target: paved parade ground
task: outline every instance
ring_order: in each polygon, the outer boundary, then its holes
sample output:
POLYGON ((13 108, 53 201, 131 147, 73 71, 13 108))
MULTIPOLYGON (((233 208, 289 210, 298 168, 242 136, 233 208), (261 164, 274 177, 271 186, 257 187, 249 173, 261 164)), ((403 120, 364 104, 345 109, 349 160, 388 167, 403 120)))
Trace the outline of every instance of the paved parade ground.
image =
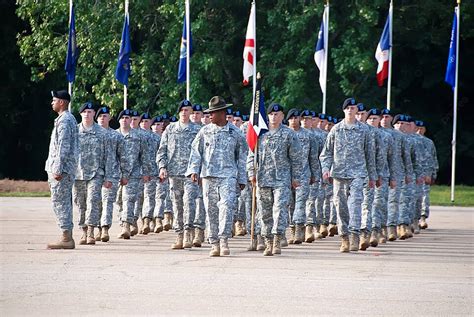
POLYGON ((51 316, 80 315, 221 315, 275 315, 284 316, 307 315, 352 315, 433 316, 474 315, 474 208, 433 207, 428 229, 408 241, 398 241, 357 253, 339 254, 339 237, 329 238, 310 244, 292 245, 283 249, 281 256, 263 257, 261 252, 246 252, 249 237, 241 237, 230 240, 231 257, 209 258, 209 245, 189 250, 170 250, 175 235, 170 232, 133 237, 129 242, 115 238, 120 228, 116 223, 111 230, 111 241, 90 246, 77 245, 81 233, 75 227, 76 250, 45 250, 46 243, 56 240, 59 236, 49 198, 0 198, 0 316, 47 315, 51 316))

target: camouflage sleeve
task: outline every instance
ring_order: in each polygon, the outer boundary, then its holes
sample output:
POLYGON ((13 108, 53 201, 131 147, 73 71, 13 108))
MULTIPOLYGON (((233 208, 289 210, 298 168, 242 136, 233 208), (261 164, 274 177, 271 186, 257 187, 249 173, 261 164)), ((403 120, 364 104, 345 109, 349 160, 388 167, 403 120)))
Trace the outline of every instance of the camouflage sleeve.
POLYGON ((389 175, 390 182, 396 180, 396 158, 395 154, 394 143, 392 139, 390 138, 387 143, 387 160, 390 177, 389 175))
POLYGON ((364 152, 366 162, 366 166, 368 174, 369 179, 373 181, 374 181, 378 178, 378 174, 376 169, 375 146, 375 138, 371 137, 369 132, 367 131, 365 138, 365 144, 364 148, 365 154, 364 152))
POLYGON ((127 154, 127 149, 126 144, 123 138, 124 137, 121 137, 119 143, 118 141, 117 151, 118 159, 120 163, 120 178, 129 179, 132 171, 132 162, 130 158, 131 156, 127 154))
POLYGON ((330 172, 332 166, 334 162, 334 142, 335 136, 334 129, 329 132, 329 133, 324 144, 323 149, 320 155, 320 159, 322 171, 322 175, 323 174, 327 172, 330 172))
POLYGON ((413 169, 415 174, 415 176, 417 179, 423 176, 425 172, 425 168, 422 155, 421 152, 423 151, 423 147, 420 147, 420 146, 419 142, 415 142, 413 149, 411 158, 412 158, 413 169))
POLYGON ((431 140, 430 146, 431 144, 430 157, 431 155, 432 165, 432 176, 430 176, 434 179, 436 179, 438 170, 439 170, 439 164, 438 162, 436 148, 433 142, 431 140))
POLYGON ((151 171, 152 170, 150 153, 149 146, 149 140, 148 136, 144 136, 140 138, 140 149, 139 158, 141 166, 142 166, 143 176, 149 176, 152 174, 151 171))
POLYGON ((242 184, 247 185, 246 165, 247 153, 248 147, 245 139, 243 135, 239 135, 238 138, 236 152, 236 159, 238 172, 237 176, 237 180, 239 184, 242 184))
POLYGON ((190 177, 192 173, 193 174, 200 174, 202 164, 203 144, 203 135, 202 130, 198 132, 198 133, 192 142, 190 156, 187 169, 185 175, 186 177, 190 177))
POLYGON ((247 174, 249 179, 255 176, 254 164, 254 160, 255 156, 254 152, 249 149, 248 152, 246 166, 247 174))
POLYGON ((167 130, 165 130, 162 135, 158 152, 157 157, 158 166, 159 170, 163 168, 167 170, 168 160, 168 135, 167 130))
POLYGON ((402 159, 404 164, 405 170, 405 175, 410 177, 413 173, 413 167, 410 153, 409 149, 409 145, 407 141, 406 136, 402 135, 401 138, 402 147, 401 150, 402 159))
POLYGON ((288 152, 290 160, 291 172, 292 181, 301 181, 302 177, 304 163, 301 161, 304 159, 302 153, 302 149, 301 144, 298 137, 297 137, 296 133, 292 132, 289 137, 289 145, 288 152))
POLYGON ((74 147, 73 149, 74 141, 74 128, 73 124, 69 124, 66 120, 60 122, 57 127, 56 133, 57 141, 57 155, 52 166, 52 173, 59 175, 61 174, 65 166, 67 161, 71 159, 71 153, 74 153, 74 147))
POLYGON ((376 169, 377 177, 381 177, 382 176, 385 169, 385 162, 383 154, 382 150, 383 152, 384 150, 382 144, 383 144, 382 137, 380 133, 375 133, 375 143, 376 163, 376 169))
POLYGON ((311 173, 311 177, 317 182, 321 182, 321 168, 320 163, 318 158, 319 156, 320 151, 321 152, 318 138, 314 135, 312 135, 310 139, 310 148, 309 161, 311 173))
POLYGON ((114 149, 112 137, 107 134, 104 131, 103 136, 103 148, 105 164, 104 173, 105 171, 104 181, 111 181, 114 177, 115 172, 113 169, 113 162, 114 164, 113 157, 113 149, 114 149))

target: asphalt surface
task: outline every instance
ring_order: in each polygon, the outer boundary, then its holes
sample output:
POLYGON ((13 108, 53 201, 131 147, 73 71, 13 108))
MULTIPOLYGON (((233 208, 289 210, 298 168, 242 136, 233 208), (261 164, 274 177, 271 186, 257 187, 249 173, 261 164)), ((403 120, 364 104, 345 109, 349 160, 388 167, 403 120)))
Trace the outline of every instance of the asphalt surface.
POLYGON ((311 244, 293 245, 283 249, 281 256, 263 257, 261 252, 246 252, 249 237, 234 238, 230 241, 231 257, 209 258, 209 245, 189 250, 170 250, 175 235, 171 232, 136 236, 128 241, 116 239, 120 227, 115 223, 111 230, 112 238, 108 243, 99 242, 93 246, 78 246, 80 231, 75 228, 76 250, 46 250, 46 243, 57 240, 60 234, 56 225, 49 198, 0 198, 0 316, 45 316, 86 315, 103 316, 170 315, 301 316, 328 315, 431 316, 474 315, 474 208, 459 208, 433 207, 428 229, 408 240, 392 242, 367 251, 348 254, 339 254, 339 238, 335 237, 317 241, 311 244))

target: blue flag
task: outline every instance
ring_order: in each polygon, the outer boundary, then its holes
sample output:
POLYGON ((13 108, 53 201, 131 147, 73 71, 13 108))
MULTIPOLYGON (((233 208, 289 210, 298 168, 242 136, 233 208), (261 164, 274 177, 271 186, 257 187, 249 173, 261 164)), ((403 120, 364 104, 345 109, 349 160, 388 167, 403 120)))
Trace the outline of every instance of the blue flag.
MULTIPOLYGON (((186 81, 186 75, 187 71, 186 67, 187 61, 187 40, 186 36, 187 32, 186 27, 186 15, 185 13, 184 18, 182 34, 180 49, 180 56, 178 74, 178 83, 182 83, 186 81)), ((193 53, 192 40, 191 27, 190 30, 190 57, 193 53)))
POLYGON ((128 86, 128 78, 131 72, 130 63, 131 46, 130 42, 129 25, 129 16, 126 12, 121 40, 121 44, 119 52, 118 60, 115 73, 115 76, 118 81, 124 85, 128 86))
POLYGON ((450 45, 447 66, 445 78, 445 82, 452 86, 453 90, 454 89, 456 84, 455 81, 456 65, 457 61, 456 60, 457 38, 457 8, 455 8, 455 11, 453 20, 453 24, 452 28, 450 45))
POLYGON ((66 58, 65 69, 68 82, 74 82, 75 78, 76 66, 78 58, 78 52, 76 42, 75 18, 74 5, 71 9, 71 15, 69 27, 68 45, 66 58))

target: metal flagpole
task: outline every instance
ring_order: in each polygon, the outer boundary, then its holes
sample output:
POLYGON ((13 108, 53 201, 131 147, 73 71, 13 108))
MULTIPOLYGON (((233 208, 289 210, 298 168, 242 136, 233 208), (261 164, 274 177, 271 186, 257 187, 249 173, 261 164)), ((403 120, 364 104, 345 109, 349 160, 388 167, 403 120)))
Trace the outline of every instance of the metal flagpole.
MULTIPOLYGON (((257 60, 256 29, 256 4, 254 0, 252 3, 251 11, 253 10, 254 14, 253 17, 254 21, 253 22, 254 28, 253 32, 254 36, 254 48, 253 71, 253 113, 250 115, 254 116, 254 122, 255 120, 255 113, 259 106, 259 99, 258 102, 256 97, 257 74, 256 70, 257 64, 257 60)), ((255 245, 254 244, 255 234, 255 227, 256 203, 256 185, 252 184, 252 198, 251 221, 251 246, 255 245)), ((257 142, 254 149, 254 157, 253 168, 255 177, 256 177, 257 167, 258 143, 258 135, 257 137, 257 142)), ((259 116, 258 115, 256 119, 259 120, 259 116)), ((259 122, 257 121, 257 126, 259 122)), ((257 75, 260 77, 260 74, 257 75)))
POLYGON ((392 58, 393 52, 392 54, 393 48, 393 1, 390 2, 389 15, 389 40, 390 44, 389 57, 388 74, 387 93, 387 109, 391 110, 391 94, 392 72, 392 58))
POLYGON ((189 11, 190 7, 189 0, 185 0, 186 28, 186 99, 190 101, 190 54, 191 56, 190 47, 191 42, 190 37, 190 15, 189 11))
POLYGON ((325 87, 323 92, 323 96, 322 113, 326 114, 326 109, 327 87, 327 67, 329 50, 328 50, 329 18, 329 0, 328 0, 326 5, 325 6, 325 13, 323 17, 324 21, 325 19, 325 24, 323 21, 324 29, 324 41, 325 59, 323 73, 324 71, 324 79, 325 87))
MULTIPOLYGON (((127 104, 128 92, 127 85, 124 85, 124 110, 127 109, 127 104)), ((125 0, 125 15, 128 16, 129 12, 129 0, 125 0)), ((130 21, 127 22, 130 24, 130 21)), ((129 17, 128 18, 129 20, 129 17)))
POLYGON ((256 87, 257 77, 256 79, 257 73, 256 69, 257 65, 257 58, 256 31, 256 3, 257 2, 253 1, 251 10, 255 11, 254 12, 253 19, 254 17, 254 31, 254 56, 253 61, 254 65, 253 70, 253 95, 255 98, 256 87))
POLYGON ((456 141, 457 119, 458 92, 458 77, 459 55, 459 45, 460 23, 460 8, 461 0, 457 0, 457 4, 458 4, 456 12, 457 27, 456 34, 456 56, 455 77, 454 98, 453 121, 453 125, 452 148, 452 160, 451 183, 451 202, 454 202, 455 184, 455 166, 456 160, 455 162, 456 152, 456 141))
MULTIPOLYGON (((72 93, 73 86, 72 82, 68 82, 68 92, 71 97, 71 99, 68 106, 68 111, 71 112, 72 106, 72 100, 73 102, 72 93)), ((73 0, 69 0, 69 25, 71 25, 72 14, 73 0)))

